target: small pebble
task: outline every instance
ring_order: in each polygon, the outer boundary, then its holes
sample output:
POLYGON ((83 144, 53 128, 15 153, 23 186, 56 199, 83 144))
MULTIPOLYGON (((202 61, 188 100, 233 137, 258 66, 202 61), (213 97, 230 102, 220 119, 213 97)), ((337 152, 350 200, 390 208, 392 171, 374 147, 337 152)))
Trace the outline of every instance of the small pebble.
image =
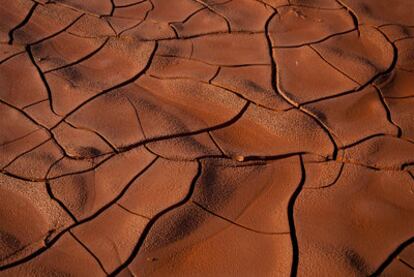
POLYGON ((240 155, 236 155, 238 156, 235 156, 235 160, 236 160, 240 162, 244 161, 245 157, 240 155))

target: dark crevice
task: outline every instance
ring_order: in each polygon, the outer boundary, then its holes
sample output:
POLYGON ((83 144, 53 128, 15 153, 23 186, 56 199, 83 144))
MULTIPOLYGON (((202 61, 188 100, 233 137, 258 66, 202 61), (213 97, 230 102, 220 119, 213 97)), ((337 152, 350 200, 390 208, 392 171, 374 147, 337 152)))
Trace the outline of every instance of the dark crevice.
POLYGON ((61 122, 79 110, 79 109, 95 99, 105 94, 114 90, 116 90, 126 86, 132 83, 141 77, 147 71, 151 64, 153 58, 158 47, 158 43, 155 43, 154 49, 153 50, 149 58, 145 67, 139 72, 134 76, 129 79, 122 82, 114 86, 104 90, 90 98, 80 104, 70 112, 66 114, 63 118, 59 123, 61 122))
MULTIPOLYGON (((66 157, 63 156, 53 162, 49 167, 44 176, 44 179, 47 180, 47 177, 53 168, 57 164, 66 157)), ((48 185, 49 184, 46 184, 46 188, 48 185)))
POLYGON ((64 69, 71 66, 78 64, 90 58, 100 51, 107 43, 109 41, 109 37, 106 37, 104 41, 98 48, 94 50, 90 53, 73 62, 67 64, 60 67, 55 68, 44 71, 44 74, 64 69))
POLYGON ((335 0, 339 5, 345 8, 352 19, 354 26, 358 33, 358 37, 360 36, 359 25, 359 21, 357 16, 355 12, 341 0, 335 0))
POLYGON ((373 277, 379 276, 382 272, 383 273, 385 269, 389 266, 394 259, 398 257, 399 254, 408 246, 413 243, 414 243, 414 237, 411 237, 402 243, 387 257, 373 273, 368 276, 373 277))
POLYGON ((326 59, 323 56, 318 50, 311 45, 307 46, 315 53, 327 64, 336 71, 338 72, 359 86, 361 86, 361 85, 358 81, 354 79, 346 73, 338 68, 332 63, 330 62, 326 59))
POLYGON ((68 4, 65 3, 60 0, 47 0, 47 3, 45 4, 52 4, 61 6, 69 9, 76 12, 89 15, 97 18, 101 18, 102 17, 98 14, 85 10, 78 8, 72 5, 68 4))
POLYGON ((377 86, 375 83, 383 77, 389 75, 396 67, 396 65, 398 57, 398 49, 392 43, 385 35, 384 33, 377 29, 391 45, 393 49, 393 59, 389 67, 384 71, 380 72, 375 75, 369 80, 364 84, 360 85, 357 89, 353 90, 347 91, 330 96, 328 96, 309 101, 300 104, 300 107, 301 106, 322 101, 329 99, 331 99, 345 95, 359 92, 365 89, 369 86, 377 86))
POLYGON ((2 263, 7 260, 13 259, 13 256, 16 256, 20 254, 24 251, 28 249, 31 249, 33 244, 37 244, 41 242, 42 240, 43 242, 45 241, 52 235, 55 230, 54 229, 48 230, 47 233, 44 233, 38 237, 43 237, 31 243, 29 243, 22 245, 10 253, 9 253, 6 255, 2 256, 2 260, 1 261, 2 263))
MULTIPOLYGON (((210 10, 210 12, 212 12, 206 5, 202 5, 204 6, 194 11, 188 15, 185 19, 180 22, 171 22, 169 23, 173 25, 176 24, 184 24, 194 16, 198 14, 200 12, 206 10, 210 10)), ((233 0, 231 0, 224 2, 220 3, 210 4, 210 7, 218 6, 220 5, 224 5, 232 1, 233 0)), ((196 1, 199 3, 201 2, 196 1)))
POLYGON ((221 155, 213 155, 215 154, 209 155, 205 155, 199 156, 195 158, 191 159, 181 158, 175 158, 177 159, 167 157, 162 155, 163 154, 158 153, 150 148, 149 146, 145 145, 143 145, 146 150, 152 154, 166 160, 170 161, 179 162, 188 161, 192 162, 203 159, 218 158, 225 158, 225 156, 221 155))
POLYGON ((51 140, 55 145, 58 149, 59 151, 62 155, 64 157, 72 158, 66 151, 63 146, 61 146, 59 142, 57 140, 53 132, 51 132, 51 140))
POLYGON ((285 235, 289 234, 289 231, 281 232, 266 232, 253 229, 235 222, 210 210, 205 207, 199 203, 193 200, 192 203, 193 203, 201 209, 211 215, 219 218, 229 223, 246 230, 249 231, 260 234, 265 235, 285 235))
MULTIPOLYGON (((310 5, 304 4, 296 4, 298 3, 293 4, 289 2, 289 4, 286 4, 274 7, 272 8, 281 9, 279 8, 291 7, 306 8, 319 10, 332 11, 337 11, 343 9, 347 9, 343 7, 334 8, 322 7, 318 7, 310 5)), ((258 1, 266 5, 267 4, 258 0, 255 1, 258 1)))
POLYGON ((327 135, 333 145, 334 149, 332 155, 334 159, 337 156, 338 148, 336 143, 328 127, 315 116, 305 109, 301 108, 299 104, 294 101, 290 98, 278 88, 278 84, 277 77, 278 75, 276 62, 273 58, 273 50, 271 40, 269 34, 269 25, 273 17, 277 15, 277 11, 274 10, 273 14, 269 17, 265 25, 265 36, 267 41, 269 54, 271 61, 271 79, 272 87, 275 93, 279 94, 286 103, 293 107, 297 109, 306 115, 312 118, 321 128, 327 135))
POLYGON ((34 3, 30 9, 28 13, 25 18, 24 18, 22 22, 21 22, 16 26, 10 30, 8 34, 9 38, 8 44, 11 45, 13 44, 14 38, 14 32, 27 24, 32 16, 35 10, 38 5, 38 3, 34 3))
MULTIPOLYGON (((93 156, 72 156, 67 153, 63 146, 59 143, 54 134, 52 130, 52 135, 51 139, 52 141, 58 148, 60 152, 64 157, 69 159, 72 160, 90 160, 90 159, 105 155, 112 154, 113 152, 113 151, 105 153, 101 153, 93 156)), ((94 133, 98 136, 99 136, 98 133, 93 132, 95 131, 89 131, 93 133, 94 133)), ((108 145, 110 148, 109 144, 108 145)), ((76 128, 75 126, 74 128, 76 128)))
MULTIPOLYGON (((190 61, 194 61, 198 62, 211 66, 216 66, 234 68, 250 66, 268 66, 271 64, 265 63, 245 64, 241 64, 225 65, 210 63, 206 61, 198 59, 192 57, 192 53, 191 52, 190 57, 186 57, 171 55, 164 55, 156 54, 155 56, 159 57, 172 58, 180 59, 190 61)), ((183 38, 179 39, 182 40, 182 39, 183 38)))
POLYGON ((387 134, 383 134, 379 133, 381 134, 374 134, 363 138, 350 144, 345 145, 342 147, 340 147, 340 150, 345 150, 352 147, 356 146, 369 140, 375 138, 380 137, 384 137, 388 136, 389 137, 393 137, 387 134))
POLYGON ((150 162, 141 170, 134 176, 131 179, 124 187, 118 195, 106 204, 103 206, 93 214, 81 220, 79 220, 77 225, 84 224, 82 223, 88 222, 96 218, 121 199, 129 189, 133 183, 149 169, 158 159, 156 156, 151 162, 150 162))
POLYGON ((91 39, 95 39, 110 38, 114 38, 118 37, 118 36, 112 26, 107 20, 106 23, 108 23, 108 27, 114 32, 114 35, 96 35, 98 36, 90 35, 83 35, 72 32, 69 30, 65 30, 64 32, 73 36, 78 37, 76 38, 91 39))
POLYGON ((26 48, 26 50, 30 59, 32 63, 35 67, 37 71, 39 76, 43 83, 47 93, 49 102, 49 106, 53 114, 54 114, 57 116, 59 116, 55 111, 53 107, 53 102, 52 93, 49 85, 46 78, 41 69, 36 62, 32 52, 31 49, 32 48, 28 45, 26 48))
POLYGON ((304 154, 308 154, 310 153, 302 152, 291 152, 293 153, 288 153, 277 155, 262 156, 252 155, 247 156, 243 157, 243 162, 256 161, 274 161, 300 155, 304 154))
POLYGON ((34 119, 26 112, 25 111, 14 106, 0 99, 0 103, 5 105, 15 110, 24 116, 31 122, 35 125, 44 130, 48 133, 51 138, 53 134, 51 132, 47 127, 38 122, 34 119))
POLYGON ((341 166, 337 175, 334 180, 330 183, 326 185, 318 187, 304 187, 304 189, 319 189, 328 188, 336 184, 338 180, 339 180, 342 174, 343 170, 345 166, 345 163, 341 162, 341 166))
POLYGON ((293 255, 292 259, 291 272, 290 276, 293 277, 297 276, 298 269, 299 263, 299 247, 298 240, 296 235, 296 231, 294 215, 295 204, 297 199, 303 188, 305 182, 306 176, 304 164, 303 159, 301 154, 300 157, 301 175, 301 179, 296 189, 290 198, 288 204, 288 218, 292 248, 293 255))
POLYGON ((252 104, 264 109, 271 111, 277 112, 284 111, 284 110, 275 109, 264 105, 250 99, 246 97, 242 94, 238 92, 225 87, 215 83, 207 83, 218 88, 223 89, 233 94, 246 101, 248 101, 252 103, 252 104))
POLYGON ((194 11, 188 15, 185 19, 180 22, 170 22, 170 24, 184 24, 190 19, 197 14, 202 11, 208 9, 208 8, 204 6, 204 7, 201 8, 194 11))
POLYGON ((172 24, 167 25, 173 30, 176 40, 177 39, 181 38, 180 37, 178 33, 178 31, 176 27, 172 24))
POLYGON ((401 99, 405 99, 414 98, 414 95, 409 95, 407 96, 384 96, 384 99, 397 99, 395 100, 401 99))
POLYGON ((79 221, 74 224, 67 227, 59 233, 44 246, 30 254, 22 258, 8 264, 0 266, 0 271, 2 271, 14 267, 21 265, 33 259, 40 255, 47 250, 57 242, 62 236, 75 227, 80 225, 86 222, 88 222, 96 218, 117 202, 127 191, 137 178, 138 178, 143 174, 154 164, 158 157, 155 157, 148 165, 134 176, 117 196, 106 204, 93 214, 79 221))
POLYGON ((327 100, 338 98, 342 96, 360 92, 363 89, 358 88, 357 90, 350 90, 339 93, 332 95, 330 95, 323 97, 315 99, 300 103, 299 105, 300 107, 320 102, 327 100))
POLYGON ((209 5, 200 0, 192 0, 200 4, 205 7, 209 10, 223 19, 224 19, 225 22, 228 30, 228 33, 232 33, 230 21, 227 17, 216 10, 213 5, 209 5))
MULTIPOLYGON (((410 179, 413 179, 414 182, 414 169, 412 173, 410 170, 407 170, 408 175, 412 178, 410 179)), ((404 168, 403 170, 405 170, 404 168)))
POLYGON ((414 270, 414 266, 413 266, 400 257, 397 257, 398 261, 400 262, 412 270, 414 270))
POLYGON ((145 133, 145 131, 140 118, 139 113, 136 107, 127 95, 125 95, 134 112, 135 117, 137 121, 137 124, 139 128, 139 130, 141 130, 142 135, 144 138, 143 146, 147 151, 156 156, 162 158, 166 160, 175 161, 181 161, 183 160, 177 159, 173 159, 166 157, 161 154, 157 153, 150 148, 150 146, 146 145, 147 137, 145 133))
POLYGON ((122 31, 117 35, 120 36, 125 32, 133 29, 138 27, 140 25, 146 20, 147 20, 148 17, 150 13, 151 12, 153 11, 155 7, 152 1, 149 0, 148 2, 150 3, 151 7, 147 12, 146 10, 146 13, 143 19, 136 24, 122 31))
POLYGON ((263 105, 246 97, 242 94, 226 87, 210 81, 212 81, 213 80, 205 81, 196 79, 189 77, 162 77, 152 74, 148 74, 148 76, 160 80, 189 80, 204 84, 213 86, 217 88, 222 89, 240 98, 245 101, 249 102, 253 103, 252 104, 267 110, 279 112, 281 110, 271 108, 263 105))
POLYGON ((332 158, 334 159, 337 157, 339 148, 335 140, 334 135, 341 145, 343 145, 343 144, 337 135, 335 135, 331 129, 323 122, 316 116, 314 115, 306 109, 302 108, 304 107, 299 107, 299 111, 301 111, 306 115, 307 115, 314 120, 315 123, 320 126, 321 130, 327 135, 333 146, 332 158))
POLYGON ((178 208, 182 206, 188 202, 192 196, 196 183, 201 175, 202 169, 201 163, 197 160, 198 167, 197 172, 191 182, 189 191, 187 195, 182 200, 175 204, 163 210, 154 216, 148 223, 141 234, 136 245, 132 251, 131 255, 127 258, 125 262, 112 272, 109 276, 116 276, 131 263, 138 254, 140 250, 151 230, 154 224, 163 216, 173 210, 178 208))
MULTIPOLYGON (((318 44, 323 42, 331 38, 338 36, 344 35, 358 30, 354 29, 356 28, 352 28, 352 29, 336 33, 329 35, 318 40, 300 44, 295 45, 281 46, 272 46, 272 49, 282 49, 299 48, 304 46, 308 46, 314 44, 318 44)), ((269 33, 271 33, 270 31, 269 33)))
POLYGON ((7 171, 5 170, 0 170, 0 173, 11 178, 13 178, 22 181, 33 183, 42 183, 46 181, 45 179, 41 178, 33 178, 23 177, 7 171))
POLYGON ((60 34, 64 32, 70 28, 72 26, 80 19, 82 18, 84 14, 82 14, 79 16, 73 21, 67 25, 67 26, 60 30, 55 33, 52 34, 39 40, 29 44, 31 45, 29 46, 35 46, 33 45, 39 44, 43 42, 60 34))
POLYGON ((214 126, 201 129, 195 131, 191 131, 186 133, 175 134, 171 135, 167 135, 148 139, 145 141, 130 145, 126 147, 121 148, 120 151, 127 151, 137 147, 143 144, 147 144, 152 142, 156 142, 164 140, 176 138, 185 136, 189 136, 198 134, 213 130, 218 129, 224 128, 229 126, 238 120, 244 113, 247 109, 249 105, 248 101, 242 108, 233 118, 228 121, 214 126))
POLYGON ((11 140, 4 142, 0 144, 0 147, 4 147, 8 145, 16 142, 27 137, 36 132, 42 129, 35 129, 27 133, 16 138, 14 138, 11 140))
POLYGON ((371 78, 372 79, 368 81, 366 85, 361 88, 362 89, 367 86, 371 84, 376 84, 374 83, 378 80, 381 80, 381 77, 389 75, 396 67, 398 59, 398 55, 399 56, 397 47, 393 44, 391 40, 387 37, 383 31, 378 28, 374 27, 385 39, 390 45, 392 47, 393 51, 393 58, 390 65, 385 71, 381 72, 380 72, 371 78))
POLYGON ((408 35, 405 37, 399 38, 394 40, 393 43, 395 43, 406 40, 413 40, 414 38, 414 36, 410 36, 408 35))
POLYGON ((142 124, 139 114, 139 113, 136 107, 132 102, 128 96, 126 94, 125 96, 127 100, 131 106, 133 110, 135 117, 136 118, 138 127, 141 132, 143 137, 145 141, 147 137, 146 136, 145 131, 142 124))
POLYGON ((5 170, 3 171, 8 172, 5 169, 8 167, 21 157, 31 152, 45 144, 50 141, 51 141, 51 138, 49 138, 39 144, 21 153, 15 157, 4 166, 3 166, 1 170, 5 170))
MULTIPOLYGON (((191 40, 197 38, 199 38, 209 36, 224 36, 232 34, 234 35, 236 34, 249 35, 260 34, 264 34, 264 32, 262 31, 245 31, 241 30, 239 31, 232 31, 231 33, 227 32, 219 31, 208 33, 204 33, 192 35, 182 36, 181 35, 180 40, 191 40)), ((165 38, 161 38, 154 40, 157 41, 169 41, 176 40, 176 38, 174 37, 169 37, 165 38)), ((142 39, 139 41, 155 41, 152 39, 142 39)))
MULTIPOLYGON (((108 17, 104 17, 105 22, 107 23, 109 27, 115 35, 113 36, 105 36, 105 38, 117 37, 118 35, 118 34, 114 27, 108 19, 108 17)), ((80 37, 79 35, 76 35, 70 32, 66 32, 68 33, 75 36, 80 37)))
MULTIPOLYGON (((151 77, 160 80, 188 80, 197 82, 212 86, 226 91, 231 93, 245 101, 250 102, 250 103, 259 107, 267 110, 276 112, 285 111, 289 110, 290 108, 284 110, 274 109, 270 107, 261 104, 251 99, 246 97, 241 93, 221 85, 213 82, 214 81, 213 79, 217 76, 213 76, 213 78, 206 82, 206 81, 199 80, 188 77, 161 77, 153 74, 149 74, 147 75, 151 77)), ((215 73, 218 74, 218 71, 215 73)))
POLYGON ((60 199, 56 198, 54 195, 50 184, 49 181, 47 181, 45 182, 47 191, 50 198, 54 201, 58 203, 58 204, 66 213, 73 221, 73 222, 77 223, 78 221, 76 217, 73 214, 60 199))
POLYGON ((140 0, 142 1, 138 1, 133 3, 122 5, 117 5, 116 8, 125 8, 137 5, 142 3, 146 1, 147 0, 140 0))
POLYGON ((374 85, 375 88, 378 94, 378 96, 386 112, 386 116, 388 121, 397 128, 397 136, 399 139, 402 135, 402 130, 400 126, 395 122, 393 121, 391 111, 389 106, 387 102, 386 101, 381 89, 374 85))
POLYGON ((414 160, 410 160, 412 161, 406 162, 405 163, 401 165, 401 170, 406 170, 412 178, 413 177, 413 173, 412 172, 406 169, 409 167, 414 165, 414 160))
POLYGON ((117 8, 114 2, 114 0, 110 0, 111 8, 111 12, 110 10, 109 16, 113 16, 114 13, 116 8, 117 8))
POLYGON ((77 237, 71 230, 69 230, 69 234, 87 251, 93 258, 97 263, 103 272, 107 275, 108 273, 105 269, 102 263, 98 257, 86 246, 88 245, 86 245, 79 239, 77 237))
POLYGON ((383 23, 385 24, 378 25, 375 27, 380 28, 388 26, 397 26, 409 28, 414 28, 414 25, 406 25, 398 23, 383 23))
POLYGON ((190 42, 190 47, 191 45, 190 49, 190 53, 188 59, 191 60, 193 59, 194 49, 194 43, 191 39, 189 42, 190 42))
POLYGON ((214 74, 208 81, 209 84, 212 84, 212 81, 219 75, 221 68, 219 65, 215 73, 214 74))
POLYGON ((43 99, 32 103, 25 106, 21 107, 22 110, 29 108, 38 104, 49 100, 48 98, 44 99, 43 99))
POLYGON ((94 164, 89 168, 84 170, 80 170, 73 172, 62 174, 52 177, 48 177, 47 181, 48 180, 51 181, 57 179, 70 176, 76 175, 84 173, 95 170, 96 169, 106 162, 110 160, 111 158, 115 156, 115 154, 110 154, 110 155, 98 163, 94 164))
MULTIPOLYGON (((106 137, 102 135, 98 132, 94 130, 87 128, 83 127, 79 127, 71 123, 66 120, 64 120, 64 122, 73 128, 76 129, 82 130, 93 133, 94 134, 99 137, 102 141, 104 141, 107 146, 110 147, 113 153, 118 153, 118 151, 115 145, 112 144, 106 137)), ((104 153, 107 154, 111 154, 109 153, 104 153)))
POLYGON ((123 205, 119 203, 116 203, 117 207, 118 205, 119 207, 127 212, 137 216, 142 217, 146 219, 150 220, 151 218, 141 214, 135 213, 137 212, 131 211, 131 210, 127 208, 123 205))
POLYGON ((222 153, 223 156, 228 156, 226 155, 224 150, 214 138, 210 131, 207 131, 207 133, 213 143, 217 149, 218 150, 222 153))
POLYGON ((397 69, 405 72, 414 73, 414 70, 409 69, 398 66, 396 66, 397 69))
POLYGON ((0 65, 7 62, 9 60, 17 56, 26 52, 27 51, 24 50, 17 52, 7 57, 0 61, 0 65))
POLYGON ((392 167, 380 167, 375 165, 365 164, 357 160, 344 158, 343 158, 335 160, 338 162, 342 162, 342 163, 351 165, 363 167, 371 170, 378 171, 396 171, 400 172, 404 170, 400 167, 390 166, 392 167))

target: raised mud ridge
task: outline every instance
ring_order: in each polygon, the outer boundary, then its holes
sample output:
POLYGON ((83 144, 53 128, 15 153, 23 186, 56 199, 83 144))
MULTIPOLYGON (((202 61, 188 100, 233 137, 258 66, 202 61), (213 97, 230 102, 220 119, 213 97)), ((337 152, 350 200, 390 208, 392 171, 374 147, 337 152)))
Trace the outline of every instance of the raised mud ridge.
POLYGON ((0 0, 0 276, 414 276, 414 0, 0 0))

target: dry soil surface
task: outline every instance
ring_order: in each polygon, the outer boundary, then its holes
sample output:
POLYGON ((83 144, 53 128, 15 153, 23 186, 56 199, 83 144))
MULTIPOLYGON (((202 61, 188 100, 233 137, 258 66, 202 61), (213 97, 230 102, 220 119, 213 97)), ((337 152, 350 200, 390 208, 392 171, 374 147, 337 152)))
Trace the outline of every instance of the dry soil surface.
POLYGON ((0 0, 0 276, 414 276, 414 0, 0 0))

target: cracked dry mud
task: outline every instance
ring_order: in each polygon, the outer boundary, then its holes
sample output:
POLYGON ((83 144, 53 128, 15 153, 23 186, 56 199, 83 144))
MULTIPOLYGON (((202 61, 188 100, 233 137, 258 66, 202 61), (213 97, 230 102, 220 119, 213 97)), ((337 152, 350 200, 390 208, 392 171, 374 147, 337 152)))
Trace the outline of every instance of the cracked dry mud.
POLYGON ((414 275, 414 0, 58 0, 0 0, 0 276, 404 276, 414 275))

